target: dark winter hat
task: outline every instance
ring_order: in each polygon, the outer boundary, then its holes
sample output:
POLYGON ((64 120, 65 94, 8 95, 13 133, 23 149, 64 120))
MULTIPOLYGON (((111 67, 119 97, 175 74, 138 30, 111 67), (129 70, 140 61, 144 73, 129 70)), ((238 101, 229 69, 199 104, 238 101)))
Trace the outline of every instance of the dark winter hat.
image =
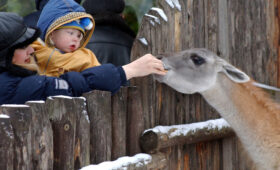
POLYGON ((0 12, 0 70, 6 69, 12 65, 11 61, 12 61, 13 54, 15 49, 23 47, 29 45, 39 37, 40 33, 39 29, 31 28, 27 27, 24 23, 22 18, 16 14, 14 13, 4 12, 0 12))
POLYGON ((125 7, 125 3, 124 0, 86 0, 83 4, 84 9, 85 7, 86 12, 92 14, 90 15, 94 15, 100 13, 114 13, 121 14, 125 7))

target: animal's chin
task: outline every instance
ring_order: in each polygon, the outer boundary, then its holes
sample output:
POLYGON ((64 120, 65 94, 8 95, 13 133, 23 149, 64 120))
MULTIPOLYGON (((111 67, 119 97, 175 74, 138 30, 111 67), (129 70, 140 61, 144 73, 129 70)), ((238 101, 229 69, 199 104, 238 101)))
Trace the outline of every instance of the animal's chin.
POLYGON ((164 79, 165 76, 154 74, 153 77, 154 79, 161 83, 163 83, 164 79))

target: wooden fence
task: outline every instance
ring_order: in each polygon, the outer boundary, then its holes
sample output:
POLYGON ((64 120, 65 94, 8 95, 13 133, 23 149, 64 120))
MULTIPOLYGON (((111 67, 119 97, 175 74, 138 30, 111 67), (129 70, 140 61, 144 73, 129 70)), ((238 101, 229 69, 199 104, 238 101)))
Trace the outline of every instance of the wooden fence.
POLYGON ((123 87, 116 95, 112 96, 110 92, 100 91, 94 91, 84 94, 84 97, 75 98, 63 96, 56 96, 48 98, 46 102, 42 101, 30 101, 23 105, 1 105, 0 110, 0 169, 13 169, 40 170, 55 169, 64 170, 78 169, 87 165, 101 163, 99 162, 114 160, 122 156, 131 155, 141 152, 139 145, 139 138, 144 129, 143 124, 141 102, 139 97, 139 91, 134 87, 123 87))
POLYGON ((158 127, 144 131, 143 124, 143 116, 142 105, 139 92, 136 87, 123 87, 116 95, 112 96, 109 92, 99 91, 94 91, 84 94, 84 97, 75 98, 64 96, 56 96, 50 97, 45 101, 29 101, 24 105, 1 105, 0 110, 0 169, 13 170, 13 169, 28 170, 71 170, 83 168, 96 169, 113 169, 118 164, 118 169, 142 170, 169 169, 168 164, 170 160, 170 154, 169 149, 172 147, 223 138, 234 135, 233 131, 226 122, 222 119, 213 120, 206 122, 183 125, 158 127), (141 152, 140 145, 143 151, 151 155, 137 154, 141 152), (126 155, 134 156, 127 160, 126 155), (99 164, 92 167, 88 166, 89 164, 99 164), (107 168, 103 168, 106 163, 107 168), (125 163, 117 163, 126 161, 125 163))

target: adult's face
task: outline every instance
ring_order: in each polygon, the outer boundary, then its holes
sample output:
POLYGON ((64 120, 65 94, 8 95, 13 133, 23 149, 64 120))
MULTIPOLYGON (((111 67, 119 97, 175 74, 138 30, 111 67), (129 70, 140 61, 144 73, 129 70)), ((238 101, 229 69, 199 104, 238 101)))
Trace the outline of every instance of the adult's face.
POLYGON ((28 47, 19 48, 14 51, 14 53, 12 61, 13 64, 21 65, 22 64, 29 64, 31 61, 32 54, 34 53, 34 49, 30 46, 26 46, 28 47))

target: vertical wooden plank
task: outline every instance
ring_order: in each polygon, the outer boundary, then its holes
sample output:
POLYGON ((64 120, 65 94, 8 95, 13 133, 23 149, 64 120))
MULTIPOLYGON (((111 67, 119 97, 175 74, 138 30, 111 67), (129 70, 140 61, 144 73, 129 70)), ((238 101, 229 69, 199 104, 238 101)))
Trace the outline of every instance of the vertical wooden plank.
POLYGON ((49 119, 49 115, 47 114, 45 106, 45 102, 41 101, 30 101, 26 103, 26 104, 30 106, 32 115, 31 130, 32 128, 32 162, 35 170, 52 170, 53 168, 53 133, 51 124, 49 119))
POLYGON ((128 92, 127 103, 128 107, 127 114, 127 123, 128 121, 127 128, 127 151, 129 156, 131 156, 141 152, 141 149, 139 143, 139 139, 143 131, 145 130, 144 127, 143 107, 140 96, 140 92, 138 88, 136 87, 128 87, 128 92))
POLYGON ((111 92, 99 91, 96 90, 85 94, 87 109, 90 121, 90 163, 92 164, 96 164, 100 163, 104 161, 109 161, 111 160, 112 150, 112 126, 111 103, 111 92))
POLYGON ((125 156, 127 152, 126 144, 127 132, 127 87, 122 87, 119 92, 112 96, 112 160, 114 160, 122 156, 125 156))
POLYGON ((14 143, 14 134, 13 129, 9 115, 1 114, 1 109, 0 112, 0 152, 0 169, 7 170, 13 170, 14 168, 13 164, 14 156, 14 147, 13 149, 14 143))
POLYGON ((73 99, 69 97, 57 96, 48 99, 46 102, 52 125, 53 131, 54 155, 54 169, 67 170, 74 170, 74 146, 75 142, 76 122, 76 115, 74 107, 75 103, 73 99))
POLYGON ((75 104, 74 105, 74 111, 76 114, 76 127, 75 140, 74 159, 74 169, 77 170, 81 168, 90 164, 90 123, 87 111, 85 98, 81 97, 79 98, 73 98, 75 104))
POLYGON ((14 166, 13 164, 14 169, 28 170, 33 169, 32 161, 32 149, 31 142, 32 144, 31 133, 31 119, 32 121, 30 107, 26 105, 2 105, 1 110, 2 108, 2 113, 3 113, 9 116, 10 118, 14 133, 15 140, 14 143, 14 166))

